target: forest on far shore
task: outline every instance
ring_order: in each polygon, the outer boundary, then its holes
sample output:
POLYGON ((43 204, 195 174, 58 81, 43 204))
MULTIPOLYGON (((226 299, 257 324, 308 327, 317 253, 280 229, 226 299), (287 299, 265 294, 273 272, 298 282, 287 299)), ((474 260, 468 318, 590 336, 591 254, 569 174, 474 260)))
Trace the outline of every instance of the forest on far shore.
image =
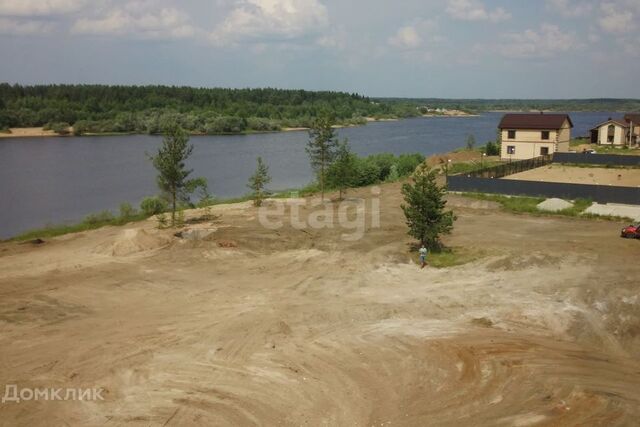
POLYGON ((0 87, 0 129, 15 127, 44 127, 64 134, 73 125, 73 132, 78 135, 90 133, 141 133, 154 134, 161 133, 166 122, 175 121, 183 128, 193 133, 212 134, 231 134, 249 132, 277 131, 287 127, 310 127, 316 117, 329 113, 338 125, 364 124, 368 116, 379 119, 412 117, 421 114, 414 104, 399 102, 378 102, 361 95, 338 92, 271 89, 238 89, 148 86, 62 85, 20 86, 3 83, 0 87))
POLYGON ((162 132, 165 123, 176 122, 188 132, 202 134, 233 134, 251 132, 279 131, 285 128, 310 127, 319 115, 330 115, 337 125, 353 125, 364 124, 367 118, 380 119, 394 119, 416 117, 434 109, 457 110, 473 113, 488 111, 640 111, 640 100, 626 99, 546 100, 508 100, 413 98, 371 98, 353 93, 322 91, 288 90, 270 88, 252 89, 202 88, 167 86, 56 85, 42 85, 28 86, 0 83, 0 130, 24 127, 43 127, 64 135, 72 130, 75 135, 90 134, 135 133, 157 134, 162 132))

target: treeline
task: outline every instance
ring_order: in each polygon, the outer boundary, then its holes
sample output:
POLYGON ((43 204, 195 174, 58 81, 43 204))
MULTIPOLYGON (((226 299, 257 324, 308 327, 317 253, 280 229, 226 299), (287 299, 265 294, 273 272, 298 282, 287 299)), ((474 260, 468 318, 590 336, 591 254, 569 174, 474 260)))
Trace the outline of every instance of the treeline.
POLYGON ((65 85, 48 85, 26 86, 1 83, 0 88, 0 130, 12 127, 47 127, 63 133, 72 125, 75 134, 94 133, 161 133, 165 123, 175 122, 190 133, 214 134, 237 133, 252 131, 276 131, 286 127, 310 127, 316 117, 322 114, 331 114, 338 125, 363 124, 366 117, 386 118, 416 116, 417 112, 415 105, 397 102, 392 103, 375 102, 364 96, 340 92, 271 89, 238 89, 149 86, 65 85))
POLYGON ((535 100, 513 99, 456 99, 422 98, 403 99, 399 98, 382 98, 377 101, 393 104, 392 105, 400 103, 437 108, 452 109, 473 112, 498 111, 561 111, 565 112, 574 111, 590 112, 609 111, 629 112, 640 111, 640 99, 610 99, 606 98, 596 99, 567 99, 547 100, 541 99, 535 100))

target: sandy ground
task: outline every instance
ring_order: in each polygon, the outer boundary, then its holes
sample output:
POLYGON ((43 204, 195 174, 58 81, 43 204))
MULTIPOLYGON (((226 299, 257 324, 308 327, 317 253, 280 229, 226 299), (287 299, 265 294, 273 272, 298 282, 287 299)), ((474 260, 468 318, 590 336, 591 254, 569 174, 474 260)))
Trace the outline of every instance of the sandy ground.
POLYGON ((45 130, 41 127, 35 127, 33 128, 10 128, 10 133, 0 132, 0 138, 19 137, 29 137, 52 136, 60 136, 51 130, 45 130))
MULTIPOLYGON (((522 216, 500 212, 493 203, 450 196, 458 218, 454 232, 445 242, 483 255, 472 263, 448 269, 418 268, 410 254, 400 204, 399 184, 382 186, 380 227, 369 228, 361 240, 344 242, 341 228, 267 230, 258 223, 256 210, 247 204, 217 207, 218 220, 198 225, 200 240, 178 239, 168 230, 157 230, 152 221, 57 238, 40 245, 9 243, 0 244, 0 384, 15 384, 19 387, 105 388, 105 401, 32 401, 0 404, 0 425, 110 425, 155 426, 204 425, 385 425, 491 426, 634 425, 640 417, 640 358, 639 241, 618 238, 621 223, 563 218, 522 216)), ((350 195, 370 198, 370 189, 361 189, 350 195)), ((302 219, 311 212, 302 208, 302 219)))
POLYGON ((620 169, 622 168, 598 168, 574 167, 554 164, 503 177, 503 179, 555 182, 582 184, 611 185, 629 187, 636 187, 640 186, 640 169, 636 168, 620 169))

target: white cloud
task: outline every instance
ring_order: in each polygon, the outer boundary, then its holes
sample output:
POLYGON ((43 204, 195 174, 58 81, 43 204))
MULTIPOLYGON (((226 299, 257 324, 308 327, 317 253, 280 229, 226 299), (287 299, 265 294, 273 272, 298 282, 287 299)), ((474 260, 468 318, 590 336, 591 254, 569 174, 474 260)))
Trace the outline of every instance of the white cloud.
POLYGON ((406 26, 399 29, 396 34, 389 39, 389 43, 393 46, 400 48, 404 48, 413 49, 419 47, 423 42, 422 38, 418 33, 416 29, 412 26, 406 26))
POLYGON ((219 27, 211 33, 211 40, 219 44, 247 41, 252 42, 258 42, 291 40, 318 33, 327 27, 329 21, 327 9, 319 0, 241 0, 219 27))
POLYGON ((414 50, 420 48, 425 44, 433 45, 434 44, 443 41, 443 37, 438 34, 438 23, 432 20, 417 20, 400 28, 395 34, 388 39, 388 44, 396 48, 404 50, 414 50))
POLYGON ((494 50, 498 53, 509 58, 550 58, 562 53, 568 52, 580 46, 574 33, 565 33, 557 26, 543 23, 538 31, 529 29, 521 33, 513 33, 504 35, 504 41, 495 45, 494 50))
POLYGON ((122 36, 130 35, 144 39, 175 39, 191 37, 195 35, 198 30, 190 24, 189 15, 177 9, 166 7, 156 7, 156 3, 147 1, 130 3, 120 8, 113 9, 103 16, 92 18, 81 18, 76 21, 71 29, 72 33, 79 34, 122 36))
POLYGON ((613 3, 615 2, 607 2, 600 5, 601 15, 599 22, 600 27, 606 32, 616 34, 620 34, 628 32, 632 29, 632 23, 634 20, 634 10, 630 9, 624 2, 613 3))
POLYGON ((0 35, 30 35, 50 33, 53 29, 52 24, 34 20, 19 20, 3 18, 0 18, 0 35))
POLYGON ((0 0, 0 15, 11 16, 41 16, 65 14, 75 12, 80 10, 88 4, 87 0, 0 0))
POLYGON ((504 9, 499 7, 493 10, 489 11, 480 0, 448 0, 446 12, 455 19, 467 21, 485 21, 498 22, 510 19, 512 15, 504 9))
POLYGON ((546 0, 546 7, 551 11, 559 14, 565 17, 577 17, 585 15, 592 11, 592 4, 583 2, 584 0, 577 2, 573 0, 546 0))

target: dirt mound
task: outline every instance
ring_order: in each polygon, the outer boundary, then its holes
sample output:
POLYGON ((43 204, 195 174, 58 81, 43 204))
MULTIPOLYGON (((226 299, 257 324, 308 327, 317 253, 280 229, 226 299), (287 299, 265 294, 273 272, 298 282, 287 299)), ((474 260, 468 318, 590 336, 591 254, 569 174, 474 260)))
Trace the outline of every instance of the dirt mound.
POLYGON ((162 235, 153 233, 143 229, 126 229, 115 238, 99 245, 95 248, 94 253, 112 256, 125 256, 157 249, 167 246, 170 242, 170 238, 162 235))
POLYGON ((557 198, 549 198, 542 202, 537 205, 537 208, 540 210, 553 212, 562 211, 562 210, 572 208, 573 204, 567 201, 557 198))

